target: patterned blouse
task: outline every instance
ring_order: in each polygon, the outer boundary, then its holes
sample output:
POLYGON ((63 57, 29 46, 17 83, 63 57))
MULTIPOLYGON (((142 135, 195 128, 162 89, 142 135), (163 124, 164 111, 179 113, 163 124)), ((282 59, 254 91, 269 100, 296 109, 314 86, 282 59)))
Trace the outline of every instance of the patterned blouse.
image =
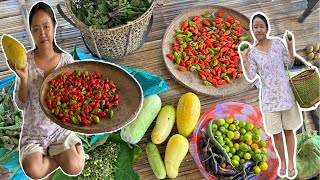
POLYGON ((262 112, 270 112, 281 111, 289 109, 294 105, 295 99, 292 91, 290 85, 287 75, 285 65, 290 69, 293 65, 294 61, 289 58, 287 49, 284 45, 281 40, 277 39, 272 39, 272 44, 268 52, 264 52, 259 50, 255 47, 251 49, 248 55, 248 59, 250 63, 250 67, 246 73, 248 78, 251 80, 255 78, 257 74, 259 75, 261 80, 262 86, 261 92, 262 112))
MULTIPOLYGON (((27 60, 28 66, 28 90, 29 94, 27 102, 23 103, 19 100, 18 95, 18 91, 20 84, 20 78, 16 75, 16 81, 14 94, 14 98, 17 105, 21 110, 24 110, 23 114, 24 116, 24 121, 22 129, 22 134, 20 143, 20 147, 23 147, 25 145, 33 143, 35 144, 39 144, 43 147, 46 148, 53 142, 57 141, 62 135, 67 130, 62 128, 56 124, 47 117, 42 110, 40 106, 39 97, 39 93, 41 85, 44 79, 44 73, 41 69, 37 68, 34 59, 34 51, 29 51, 27 60)), ((55 69, 68 64, 75 62, 70 55, 62 52, 59 63, 55 69)))

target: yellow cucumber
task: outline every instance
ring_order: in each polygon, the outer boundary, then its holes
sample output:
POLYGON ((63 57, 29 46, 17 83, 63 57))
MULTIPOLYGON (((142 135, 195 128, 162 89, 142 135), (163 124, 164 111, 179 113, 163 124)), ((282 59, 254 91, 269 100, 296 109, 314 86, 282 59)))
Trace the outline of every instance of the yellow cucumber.
POLYGON ((181 96, 178 103, 176 117, 177 126, 179 134, 180 134, 186 137, 190 135, 193 131, 198 121, 199 120, 201 107, 199 98, 193 93, 189 92, 181 96))
POLYGON ((170 133, 172 129, 175 122, 175 108, 171 105, 166 105, 161 109, 156 121, 156 124, 152 132, 151 137, 153 143, 156 144, 160 144, 166 140, 170 133))
POLYGON ((146 152, 148 160, 152 170, 153 170, 155 176, 159 179, 164 179, 166 176, 166 171, 164 163, 161 157, 158 149, 155 144, 151 143, 153 142, 148 142, 146 146, 146 152))
POLYGON ((1 40, 3 50, 7 60, 13 65, 16 64, 16 68, 18 69, 22 69, 26 67, 27 63, 27 56, 26 51, 24 47, 19 41, 12 37, 4 34, 2 37, 2 42, 1 40))
POLYGON ((187 139, 183 136, 179 134, 175 134, 170 138, 166 147, 165 156, 165 160, 164 158, 167 175, 170 178, 175 178, 178 176, 179 172, 179 168, 182 161, 186 155, 189 149, 189 143, 187 139))
POLYGON ((149 127, 157 116, 161 108, 161 100, 159 96, 157 95, 152 95, 144 98, 143 106, 137 117, 133 122, 126 126, 126 127, 122 128, 120 133, 121 137, 124 141, 129 143, 134 144, 138 143, 143 137, 149 127))

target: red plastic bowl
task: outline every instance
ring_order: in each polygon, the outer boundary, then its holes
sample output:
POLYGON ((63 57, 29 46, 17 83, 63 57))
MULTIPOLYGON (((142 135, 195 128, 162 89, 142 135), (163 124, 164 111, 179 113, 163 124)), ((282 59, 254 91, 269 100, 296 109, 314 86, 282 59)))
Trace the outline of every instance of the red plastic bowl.
POLYGON ((218 178, 210 174, 206 171, 203 163, 200 158, 200 150, 199 146, 201 138, 201 133, 205 132, 207 124, 211 119, 215 119, 231 117, 235 119, 240 121, 251 122, 256 126, 260 126, 262 131, 261 132, 261 138, 268 141, 266 147, 268 151, 266 155, 267 159, 268 168, 266 171, 262 171, 259 175, 255 176, 255 180, 271 180, 277 178, 277 171, 279 164, 276 153, 274 150, 272 140, 265 132, 262 117, 260 110, 251 106, 251 105, 235 102, 227 102, 229 103, 224 103, 213 107, 201 116, 199 120, 193 133, 192 138, 190 144, 190 152, 194 159, 199 169, 205 178, 208 180, 218 179, 218 178))

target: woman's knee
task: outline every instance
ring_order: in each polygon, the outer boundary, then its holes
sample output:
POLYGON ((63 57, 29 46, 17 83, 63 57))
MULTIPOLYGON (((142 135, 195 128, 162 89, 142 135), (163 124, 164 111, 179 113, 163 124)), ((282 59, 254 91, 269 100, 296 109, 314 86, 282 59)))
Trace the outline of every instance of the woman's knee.
POLYGON ((289 135, 293 135, 293 130, 284 130, 284 132, 286 136, 289 135))
POLYGON ((282 140, 282 131, 281 133, 275 134, 273 134, 274 139, 277 140, 282 140))
POLYGON ((68 165, 63 168, 63 171, 67 174, 72 175, 76 175, 80 174, 84 166, 84 162, 79 160, 80 161, 69 161, 68 165))
POLYGON ((45 177, 45 173, 43 169, 31 162, 23 162, 22 165, 23 169, 25 172, 25 173, 29 178, 34 179, 41 179, 45 177))

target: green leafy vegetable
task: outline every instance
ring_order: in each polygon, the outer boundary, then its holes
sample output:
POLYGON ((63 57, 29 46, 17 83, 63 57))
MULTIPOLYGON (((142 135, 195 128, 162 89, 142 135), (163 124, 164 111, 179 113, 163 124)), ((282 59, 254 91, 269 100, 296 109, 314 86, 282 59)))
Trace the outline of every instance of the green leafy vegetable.
POLYGON ((84 168, 81 174, 77 177, 70 177, 66 175, 59 170, 54 174, 53 180, 57 180, 64 179, 68 180, 79 179, 89 179, 91 180, 104 178, 105 179, 121 179, 136 180, 140 178, 134 171, 132 167, 135 160, 141 155, 142 151, 140 147, 136 145, 131 146, 122 140, 119 133, 113 133, 102 137, 97 141, 93 144, 90 144, 94 136, 78 134, 77 135, 82 141, 83 146, 85 151, 90 156, 89 160, 86 160, 84 168))
POLYGON ((20 130, 21 132, 22 118, 22 114, 20 110, 15 106, 10 95, 10 90, 13 85, 14 84, 10 85, 7 91, 3 88, 0 92, 0 147, 4 147, 7 151, 4 155, 0 157, 0 164, 7 162, 10 158, 10 157, 14 152, 18 151, 19 140, 20 130))
POLYGON ((84 23, 89 26, 95 29, 102 29, 111 28, 120 25, 125 24, 129 21, 133 21, 139 17, 145 12, 146 12, 151 5, 153 0, 108 0, 110 1, 97 0, 93 2, 89 0, 80 0, 82 1, 77 1, 73 4, 71 8, 76 17, 84 23))
POLYGON ((307 179, 311 178, 315 176, 319 173, 320 169, 320 166, 315 165, 320 162, 320 136, 312 133, 305 132, 297 135, 297 152, 296 161, 298 173, 298 177, 302 179, 307 179))

